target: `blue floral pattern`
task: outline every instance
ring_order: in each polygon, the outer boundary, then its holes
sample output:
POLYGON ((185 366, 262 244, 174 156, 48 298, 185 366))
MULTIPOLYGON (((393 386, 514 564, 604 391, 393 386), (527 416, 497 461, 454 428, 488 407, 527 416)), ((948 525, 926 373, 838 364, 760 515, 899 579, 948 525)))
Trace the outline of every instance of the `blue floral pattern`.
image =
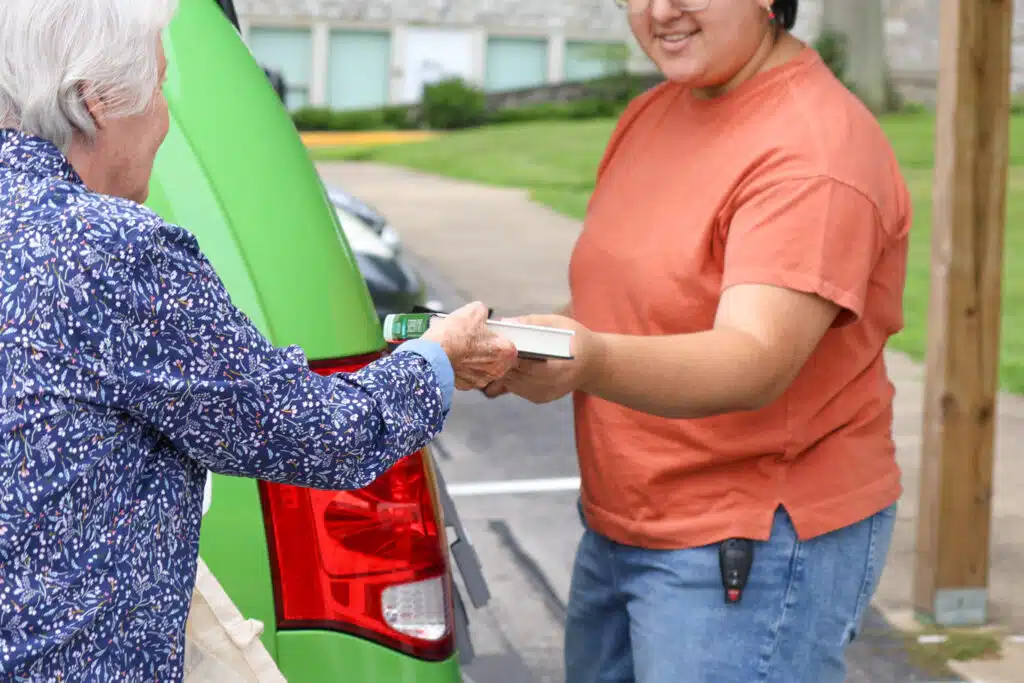
POLYGON ((7 681, 176 681, 182 678, 185 624, 195 577, 204 482, 207 470, 331 490, 366 486, 400 458, 423 447, 440 431, 448 406, 432 364, 419 353, 396 353, 355 374, 323 378, 311 372, 300 348, 275 349, 235 306, 192 235, 136 203, 91 192, 53 144, 18 131, 0 130, 0 489, 0 679, 7 681))

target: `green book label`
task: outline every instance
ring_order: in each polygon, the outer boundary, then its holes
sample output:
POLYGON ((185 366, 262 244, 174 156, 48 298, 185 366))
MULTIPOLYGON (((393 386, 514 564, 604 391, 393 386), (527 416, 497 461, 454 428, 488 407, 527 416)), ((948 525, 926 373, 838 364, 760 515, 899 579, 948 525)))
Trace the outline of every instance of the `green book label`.
POLYGON ((385 339, 390 342, 399 342, 419 338, 429 329, 432 314, 394 314, 386 317, 383 332, 385 339))
POLYGON ((418 337, 425 333, 429 326, 429 319, 421 317, 419 318, 407 318, 403 321, 405 325, 404 332, 404 336, 413 337, 418 337))

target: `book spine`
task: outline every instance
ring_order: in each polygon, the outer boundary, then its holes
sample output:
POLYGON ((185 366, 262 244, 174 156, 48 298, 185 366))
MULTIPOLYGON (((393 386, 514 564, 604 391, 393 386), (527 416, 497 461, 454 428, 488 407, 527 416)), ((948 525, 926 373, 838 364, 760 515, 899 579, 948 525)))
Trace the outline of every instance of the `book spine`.
POLYGON ((403 313, 401 314, 390 314, 385 317, 382 330, 385 341, 394 344, 419 338, 429 329, 431 319, 436 316, 428 313, 403 313))

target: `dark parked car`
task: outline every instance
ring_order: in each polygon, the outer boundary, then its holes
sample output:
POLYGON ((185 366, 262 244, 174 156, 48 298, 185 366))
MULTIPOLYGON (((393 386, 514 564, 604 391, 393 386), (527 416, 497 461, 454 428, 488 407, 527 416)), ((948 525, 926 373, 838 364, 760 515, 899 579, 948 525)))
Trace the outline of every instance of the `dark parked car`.
POLYGON ((287 85, 282 73, 265 66, 263 66, 262 69, 270 81, 276 93, 283 103, 286 102, 287 94, 287 85))
POLYGON ((337 187, 329 187, 328 192, 330 199, 335 206, 344 209, 362 220, 387 244, 399 250, 401 249, 401 241, 399 235, 390 224, 387 218, 375 207, 345 190, 337 187))
POLYGON ((367 285, 376 310, 381 322, 388 314, 410 312, 417 307, 440 309, 438 302, 428 302, 426 288, 423 280, 403 251, 399 236, 380 213, 361 200, 337 188, 328 188, 328 196, 334 206, 348 242, 354 254, 360 271, 367 285))

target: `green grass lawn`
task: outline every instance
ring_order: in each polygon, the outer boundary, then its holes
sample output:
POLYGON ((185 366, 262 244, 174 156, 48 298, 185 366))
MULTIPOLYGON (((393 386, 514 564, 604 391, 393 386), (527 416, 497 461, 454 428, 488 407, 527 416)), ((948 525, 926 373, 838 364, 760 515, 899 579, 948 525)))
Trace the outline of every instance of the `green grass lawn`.
MULTIPOLYGON (((529 189, 534 199, 568 215, 582 219, 593 184, 594 173, 613 126, 612 119, 581 122, 548 122, 494 126, 448 135, 428 142, 373 148, 342 148, 313 150, 316 160, 340 159, 367 160, 398 165, 484 184, 529 189)), ((905 300, 907 328, 892 341, 892 346, 923 360, 926 346, 931 242, 931 199, 934 123, 931 114, 892 115, 882 122, 900 160, 916 206, 905 300)), ((1004 388, 1024 394, 1024 117, 1017 117, 1012 121, 1004 274, 1001 379, 1004 388)))

